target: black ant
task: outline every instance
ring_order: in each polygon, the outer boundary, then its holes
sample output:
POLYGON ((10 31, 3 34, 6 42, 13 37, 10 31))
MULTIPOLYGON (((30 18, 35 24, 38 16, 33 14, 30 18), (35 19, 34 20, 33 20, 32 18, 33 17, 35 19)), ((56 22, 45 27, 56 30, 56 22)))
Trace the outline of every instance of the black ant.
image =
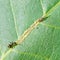
POLYGON ((10 42, 10 45, 9 43, 8 48, 12 48, 16 46, 18 44, 15 42, 10 42))

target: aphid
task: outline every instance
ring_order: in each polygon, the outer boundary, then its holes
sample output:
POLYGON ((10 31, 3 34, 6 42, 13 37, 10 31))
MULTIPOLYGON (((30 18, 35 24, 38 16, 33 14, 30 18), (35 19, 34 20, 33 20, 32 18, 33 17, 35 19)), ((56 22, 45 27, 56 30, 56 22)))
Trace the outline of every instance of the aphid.
POLYGON ((7 46, 10 48, 12 48, 18 44, 15 42, 9 42, 11 43, 7 46))
POLYGON ((36 29, 39 29, 39 27, 36 27, 36 29))

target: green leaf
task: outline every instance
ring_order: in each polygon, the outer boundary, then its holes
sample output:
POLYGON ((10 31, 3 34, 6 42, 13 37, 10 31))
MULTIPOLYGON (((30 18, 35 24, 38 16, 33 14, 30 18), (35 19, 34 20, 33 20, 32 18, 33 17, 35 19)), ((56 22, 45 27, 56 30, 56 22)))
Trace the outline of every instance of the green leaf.
POLYGON ((60 0, 0 0, 0 60, 60 60, 60 0), (44 21, 39 24, 36 28, 31 31, 31 32, 21 44, 16 46, 16 47, 12 49, 8 49, 8 44, 13 41, 13 42, 18 40, 24 32, 25 31, 31 26, 32 23, 33 25, 34 21, 35 21, 39 18, 43 17, 41 16, 48 16, 48 18, 44 21))

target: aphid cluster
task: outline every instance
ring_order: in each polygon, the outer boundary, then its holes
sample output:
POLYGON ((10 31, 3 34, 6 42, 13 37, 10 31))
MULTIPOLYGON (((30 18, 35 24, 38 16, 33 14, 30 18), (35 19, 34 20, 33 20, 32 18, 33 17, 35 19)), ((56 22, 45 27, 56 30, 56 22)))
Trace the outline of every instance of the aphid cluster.
POLYGON ((21 43, 31 32, 36 26, 38 30, 38 27, 37 27, 39 23, 43 21, 47 18, 49 17, 44 17, 43 15, 43 17, 35 21, 25 32, 21 35, 20 39, 15 42, 11 42, 8 46, 10 48, 12 48, 21 43))

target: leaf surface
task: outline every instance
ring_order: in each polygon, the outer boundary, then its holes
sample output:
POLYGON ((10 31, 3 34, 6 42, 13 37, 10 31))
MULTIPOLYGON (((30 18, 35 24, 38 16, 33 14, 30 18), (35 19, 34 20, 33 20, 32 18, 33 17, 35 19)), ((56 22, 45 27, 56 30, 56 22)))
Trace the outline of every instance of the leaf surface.
POLYGON ((1 0, 0 3, 0 59, 3 60, 60 60, 60 0, 1 0), (18 39, 23 33, 23 32, 29 28, 32 23, 33 25, 34 20, 35 22, 36 20, 37 19, 43 16, 44 15, 48 16, 48 18, 44 21, 39 24, 29 35, 22 43, 11 50, 12 49, 6 50, 9 48, 7 47, 10 42, 18 40, 18 39))

